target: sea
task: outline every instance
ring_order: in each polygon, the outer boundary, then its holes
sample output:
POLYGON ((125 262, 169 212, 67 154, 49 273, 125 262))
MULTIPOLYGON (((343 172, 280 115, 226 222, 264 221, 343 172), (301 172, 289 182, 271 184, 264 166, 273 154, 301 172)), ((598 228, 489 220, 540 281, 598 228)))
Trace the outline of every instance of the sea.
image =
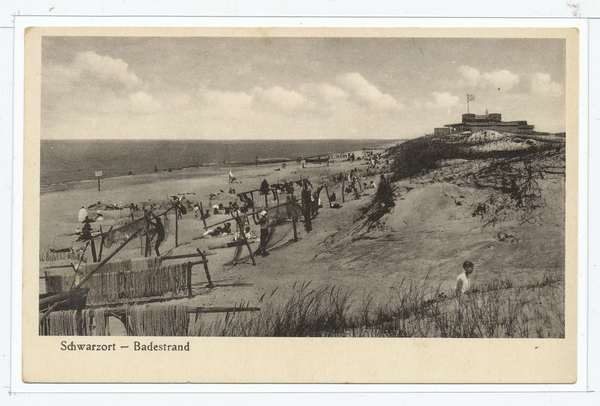
POLYGON ((299 157, 305 158, 378 148, 395 143, 394 140, 369 139, 361 140, 331 140, 321 139, 317 140, 264 140, 242 141, 194 140, 41 140, 41 188, 86 180, 94 180, 96 171, 102 171, 103 178, 152 173, 157 171, 169 171, 195 166, 206 166, 221 165, 232 166, 260 162, 294 160, 299 157))

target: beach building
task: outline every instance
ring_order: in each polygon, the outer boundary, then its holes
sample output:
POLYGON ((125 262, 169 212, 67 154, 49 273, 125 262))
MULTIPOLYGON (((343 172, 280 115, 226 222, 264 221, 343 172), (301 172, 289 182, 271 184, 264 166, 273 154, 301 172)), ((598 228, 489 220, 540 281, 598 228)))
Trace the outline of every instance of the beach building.
POLYGON ((519 134, 534 134, 534 125, 530 125, 525 121, 515 121, 503 122, 500 113, 492 113, 488 114, 486 110, 486 115, 466 114, 462 114, 462 123, 444 125, 444 128, 438 128, 434 129, 434 134, 441 135, 457 132, 469 131, 474 132, 486 130, 493 131, 498 131, 519 134))

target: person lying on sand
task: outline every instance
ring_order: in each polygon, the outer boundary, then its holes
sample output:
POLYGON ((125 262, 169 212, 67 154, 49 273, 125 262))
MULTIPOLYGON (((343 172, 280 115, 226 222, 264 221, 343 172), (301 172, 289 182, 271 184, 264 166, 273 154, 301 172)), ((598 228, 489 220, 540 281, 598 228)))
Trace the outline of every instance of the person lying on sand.
MULTIPOLYGON (((245 236, 247 240, 255 239, 257 238, 257 234, 253 231, 251 231, 249 226, 246 226, 245 229, 245 236)), ((235 242, 237 241, 241 241, 241 236, 239 232, 236 232, 233 237, 233 241, 235 242)))
POLYGON ((206 231, 201 238, 203 237, 205 238, 218 237, 224 235, 223 228, 221 227, 217 227, 216 229, 212 230, 210 229, 206 230, 206 231))
POLYGON ((470 280, 469 275, 473 272, 474 268, 473 263, 469 261, 465 261, 463 264, 464 271, 457 277, 456 283, 456 287, 455 292, 457 296, 459 296, 466 292, 470 290, 470 280))

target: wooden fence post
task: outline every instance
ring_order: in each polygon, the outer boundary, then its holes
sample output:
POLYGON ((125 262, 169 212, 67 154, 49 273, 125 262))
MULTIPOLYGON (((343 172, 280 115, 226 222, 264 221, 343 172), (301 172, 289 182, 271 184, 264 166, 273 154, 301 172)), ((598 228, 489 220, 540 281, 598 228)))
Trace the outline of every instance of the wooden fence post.
POLYGON ((331 208, 331 204, 330 195, 329 196, 327 185, 325 185, 325 188, 328 200, 329 207, 331 208))
POLYGON ((293 230, 294 236, 294 242, 296 242, 298 241, 297 232, 297 219, 295 213, 292 217, 293 230))
POLYGON ((178 247, 178 219, 179 211, 177 207, 175 207, 175 243, 175 247, 178 247))
POLYGON ((205 216, 203 207, 202 202, 200 202, 201 218, 203 222, 205 230, 207 228, 205 216))
POLYGON ((198 248, 196 250, 202 258, 204 263, 203 264, 205 272, 208 282, 208 288, 214 288, 214 284, 213 283, 210 276, 208 266, 208 259, 207 259, 205 254, 198 248))
POLYGON ((188 298, 192 299, 191 298, 193 297, 192 292, 192 275, 191 271, 192 267, 191 262, 188 262, 187 265, 187 280, 188 294, 188 298))
POLYGON ((93 237, 90 241, 91 243, 92 258, 93 262, 97 262, 96 248, 95 245, 93 237))

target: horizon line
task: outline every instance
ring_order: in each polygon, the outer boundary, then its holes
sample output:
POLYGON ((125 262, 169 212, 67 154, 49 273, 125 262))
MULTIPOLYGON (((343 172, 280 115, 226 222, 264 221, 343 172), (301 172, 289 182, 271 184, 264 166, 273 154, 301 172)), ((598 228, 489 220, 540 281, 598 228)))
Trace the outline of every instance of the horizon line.
POLYGON ((329 138, 287 139, 282 138, 272 139, 267 138, 255 139, 205 139, 183 138, 153 138, 151 139, 137 138, 65 138, 40 138, 40 140, 49 141, 302 141, 325 140, 362 141, 377 140, 390 141, 408 139, 410 138, 375 138, 371 139, 357 138, 329 138))

